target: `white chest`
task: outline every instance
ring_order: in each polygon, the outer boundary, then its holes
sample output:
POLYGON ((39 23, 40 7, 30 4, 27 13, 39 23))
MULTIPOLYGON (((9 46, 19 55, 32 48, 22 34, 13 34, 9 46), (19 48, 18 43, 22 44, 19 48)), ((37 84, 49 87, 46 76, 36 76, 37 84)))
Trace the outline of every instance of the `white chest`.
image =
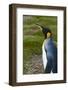
POLYGON ((46 54, 44 46, 46 41, 44 41, 42 47, 42 57, 44 69, 46 68, 47 60, 46 54))

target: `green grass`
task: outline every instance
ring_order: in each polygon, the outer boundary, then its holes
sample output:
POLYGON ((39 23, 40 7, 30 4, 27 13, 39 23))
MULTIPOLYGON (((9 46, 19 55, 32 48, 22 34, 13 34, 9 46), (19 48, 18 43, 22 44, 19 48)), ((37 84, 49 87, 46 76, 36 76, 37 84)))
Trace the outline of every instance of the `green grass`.
POLYGON ((38 26, 34 24, 38 23, 46 27, 50 28, 53 34, 54 41, 57 42, 57 17, 45 16, 23 16, 24 19, 23 24, 23 31, 24 35, 23 46, 24 47, 23 50, 23 64, 24 62, 23 67, 24 68, 23 71, 24 71, 23 74, 26 74, 30 67, 29 63, 31 59, 32 56, 36 54, 36 55, 40 55, 42 52, 42 44, 44 40, 44 37, 42 32, 39 27, 36 27, 38 26))

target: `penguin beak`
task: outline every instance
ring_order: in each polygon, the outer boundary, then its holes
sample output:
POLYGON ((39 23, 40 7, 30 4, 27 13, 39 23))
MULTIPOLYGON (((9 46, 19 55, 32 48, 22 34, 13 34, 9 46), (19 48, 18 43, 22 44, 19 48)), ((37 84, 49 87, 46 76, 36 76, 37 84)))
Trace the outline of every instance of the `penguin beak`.
POLYGON ((40 28, 41 31, 45 28, 39 24, 35 24, 40 28))

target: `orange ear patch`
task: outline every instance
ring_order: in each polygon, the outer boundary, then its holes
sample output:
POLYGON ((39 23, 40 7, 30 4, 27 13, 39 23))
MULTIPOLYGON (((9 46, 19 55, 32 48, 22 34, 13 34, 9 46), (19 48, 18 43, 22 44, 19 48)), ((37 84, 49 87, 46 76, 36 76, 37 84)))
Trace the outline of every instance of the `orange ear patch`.
POLYGON ((47 38, 48 38, 52 35, 51 34, 49 31, 47 34, 47 38))

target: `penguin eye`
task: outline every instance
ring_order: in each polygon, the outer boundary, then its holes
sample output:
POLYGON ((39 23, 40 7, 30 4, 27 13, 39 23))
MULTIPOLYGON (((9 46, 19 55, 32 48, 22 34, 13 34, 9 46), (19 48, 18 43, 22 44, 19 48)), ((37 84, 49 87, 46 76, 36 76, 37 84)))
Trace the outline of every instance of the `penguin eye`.
POLYGON ((52 35, 51 34, 49 31, 47 34, 47 38, 48 38, 52 35))

